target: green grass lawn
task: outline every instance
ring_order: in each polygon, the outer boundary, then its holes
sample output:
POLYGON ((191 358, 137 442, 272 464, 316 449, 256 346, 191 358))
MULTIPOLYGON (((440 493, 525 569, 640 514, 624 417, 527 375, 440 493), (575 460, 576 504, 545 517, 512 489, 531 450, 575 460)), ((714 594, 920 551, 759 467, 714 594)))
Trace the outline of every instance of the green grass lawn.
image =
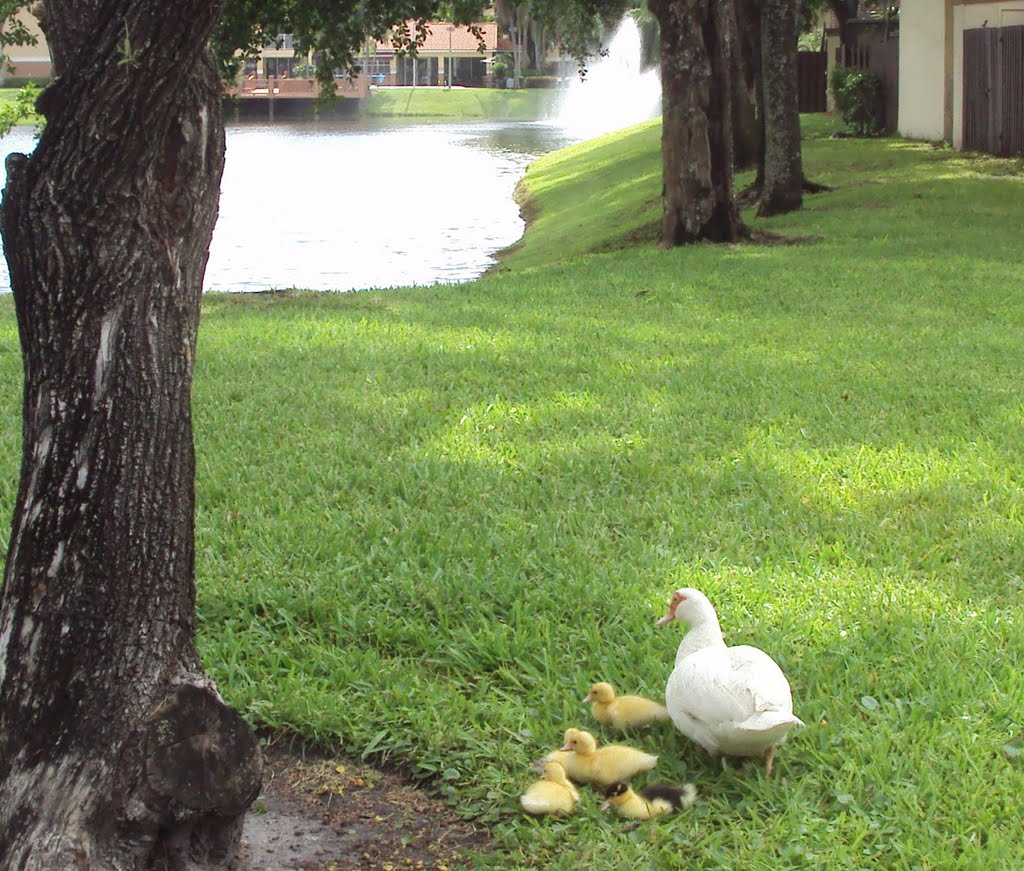
MULTIPOLYGON (((805 145, 808 175, 837 189, 808 199, 804 211, 755 225, 804 240, 792 245, 698 246, 668 251, 622 241, 647 237, 658 220, 658 126, 648 125, 538 161, 525 178, 533 227, 495 275, 461 286, 338 295, 206 296, 195 382, 200 640, 204 661, 225 694, 257 726, 289 730, 325 747, 404 767, 493 828, 496 848, 475 866, 502 869, 1008 869, 1022 867, 1024 592, 1024 290, 1020 262, 1024 183, 1021 165, 898 140, 831 140, 816 122, 805 145), (698 586, 716 603, 728 641, 764 647, 790 675, 797 713, 809 725, 780 750, 774 781, 710 763, 668 726, 630 740, 661 757, 657 778, 695 781, 703 796, 692 810, 630 829, 602 811, 589 789, 575 815, 563 821, 526 819, 517 808, 531 760, 558 744, 566 726, 592 725, 580 700, 595 679, 658 696, 671 669, 682 627, 652 625, 679 586, 698 586)), ((10 298, 0 304, 0 499, 8 517, 19 467, 20 360, 10 298)))
POLYGON ((484 88, 422 88, 386 88, 374 90, 363 109, 364 114, 372 116, 392 116, 459 119, 540 120, 554 114, 562 91, 541 89, 507 90, 484 88))

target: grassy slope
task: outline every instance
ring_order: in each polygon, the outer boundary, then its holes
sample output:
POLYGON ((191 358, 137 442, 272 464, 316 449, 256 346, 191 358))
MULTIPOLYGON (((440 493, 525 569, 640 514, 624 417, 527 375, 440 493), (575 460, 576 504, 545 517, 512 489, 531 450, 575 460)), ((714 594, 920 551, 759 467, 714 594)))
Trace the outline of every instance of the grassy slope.
MULTIPOLYGON (((641 179, 657 172, 656 129, 648 126, 602 146, 539 161, 527 177, 538 220, 502 273, 459 287, 298 298, 209 296, 205 301, 196 382, 201 640, 204 659, 230 700, 261 724, 290 728, 325 744, 403 764, 440 785, 467 811, 494 822, 501 851, 480 864, 504 869, 789 868, 1011 868, 1024 862, 1019 806, 1024 768, 1000 751, 1022 729, 1024 448, 1020 441, 1024 314, 1017 252, 1024 207, 1019 166, 904 142, 809 141, 809 173, 840 188, 763 227, 821 241, 793 246, 659 250, 647 245, 584 258, 588 220, 603 228, 598 248, 658 219, 649 184, 616 183, 616 148, 641 179), (659 777, 697 781, 704 799, 684 816, 626 832, 586 794, 579 814, 563 822, 525 820, 514 803, 532 759, 588 716, 578 702, 594 678, 657 695, 670 669, 679 630, 652 628, 673 588, 702 586, 716 602, 729 640, 772 651, 791 676, 798 712, 809 725, 783 749, 775 782, 718 769, 668 728, 633 740, 662 756, 659 777), (588 192, 614 189, 615 214, 600 211, 588 192)), ((9 512, 17 470, 18 348, 9 298, 0 301, 0 501, 9 512)))
POLYGON ((552 113, 560 95, 558 91, 538 89, 518 91, 474 88, 470 89, 456 88, 449 90, 441 88, 390 88, 374 90, 365 108, 365 114, 372 116, 395 116, 474 119, 519 120, 539 120, 552 113))
POLYGON ((655 241, 660 225, 661 168, 659 159, 661 121, 652 121, 619 133, 584 142, 540 159, 530 166, 517 191, 517 196, 530 224, 530 230, 522 240, 506 252, 502 259, 505 268, 520 269, 562 262, 606 248, 618 248, 631 241, 655 241))

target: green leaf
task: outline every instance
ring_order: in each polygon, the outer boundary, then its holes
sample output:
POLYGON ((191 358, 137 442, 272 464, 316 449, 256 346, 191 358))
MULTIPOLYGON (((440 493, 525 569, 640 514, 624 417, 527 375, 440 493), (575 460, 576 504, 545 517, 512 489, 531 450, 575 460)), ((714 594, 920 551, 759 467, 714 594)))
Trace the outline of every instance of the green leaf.
POLYGON ((866 695, 861 698, 861 703, 864 708, 870 711, 877 711, 881 704, 872 696, 866 695))

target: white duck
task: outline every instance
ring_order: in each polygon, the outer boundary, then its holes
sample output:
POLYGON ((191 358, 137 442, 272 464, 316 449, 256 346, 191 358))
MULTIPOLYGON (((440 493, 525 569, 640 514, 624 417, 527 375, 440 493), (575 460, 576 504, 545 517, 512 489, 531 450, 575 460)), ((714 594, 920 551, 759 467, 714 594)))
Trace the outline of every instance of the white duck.
POLYGON ((705 595, 696 589, 683 588, 673 594, 667 613, 656 622, 659 627, 677 619, 690 627, 677 651, 674 669, 666 684, 666 706, 675 727, 710 754, 763 758, 767 776, 772 774, 775 746, 783 742, 791 728, 804 725, 793 713, 790 685, 778 664, 762 650, 749 646, 728 647, 724 641, 715 609, 705 595))

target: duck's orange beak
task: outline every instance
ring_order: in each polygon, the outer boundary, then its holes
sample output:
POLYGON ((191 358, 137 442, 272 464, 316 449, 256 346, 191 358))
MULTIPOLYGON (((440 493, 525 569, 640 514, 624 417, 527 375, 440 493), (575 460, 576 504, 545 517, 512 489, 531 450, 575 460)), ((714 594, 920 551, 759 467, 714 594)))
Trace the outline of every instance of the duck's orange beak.
POLYGON ((592 701, 593 697, 593 693, 588 693, 581 702, 585 704, 592 701))
POLYGON ((656 621, 656 626, 662 626, 668 623, 673 621, 675 619, 674 610, 669 610, 668 612, 656 621))

